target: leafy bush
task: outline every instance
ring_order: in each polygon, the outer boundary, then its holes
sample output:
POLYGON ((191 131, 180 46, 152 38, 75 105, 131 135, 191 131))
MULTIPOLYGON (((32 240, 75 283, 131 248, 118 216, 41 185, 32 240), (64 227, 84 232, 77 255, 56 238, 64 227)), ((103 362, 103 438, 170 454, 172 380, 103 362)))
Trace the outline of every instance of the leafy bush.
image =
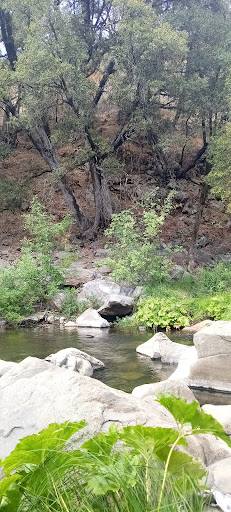
POLYGON ((0 209, 4 209, 13 211, 21 208, 23 200, 26 194, 26 189, 25 185, 20 185, 17 181, 9 179, 3 179, 0 184, 0 209))
POLYGON ((110 226, 105 232, 106 236, 110 240, 108 244, 110 248, 110 258, 106 260, 112 269, 114 278, 120 282, 124 281, 129 284, 135 284, 140 281, 150 281, 159 282, 166 278, 169 265, 169 259, 165 252, 161 249, 161 241, 160 232, 165 219, 171 208, 172 194, 169 194, 163 205, 149 200, 144 206, 138 204, 135 209, 127 210, 117 214, 113 214, 110 226))
POLYGON ((78 291, 74 288, 70 288, 72 289, 68 289, 64 290, 65 295, 65 299, 63 303, 62 310, 63 315, 70 319, 78 314, 82 313, 84 311, 88 308, 92 308, 97 309, 103 304, 103 302, 92 295, 87 296, 85 300, 83 301, 78 301, 78 291))
POLYGON ((61 270, 56 268, 52 264, 52 251, 57 246, 60 236, 65 234, 70 223, 70 218, 65 218, 62 222, 54 224, 53 218, 46 213, 43 207, 36 198, 34 199, 31 206, 31 213, 24 216, 26 229, 31 233, 32 237, 30 240, 24 239, 22 255, 14 265, 7 267, 0 272, 0 285, 1 289, 0 300, 0 314, 10 322, 19 322, 26 316, 33 312, 37 304, 43 305, 58 291, 58 287, 63 281, 63 275, 61 270))
POLYGON ((148 327, 152 327, 153 325, 162 327, 163 328, 169 325, 172 326, 176 323, 180 323, 180 326, 184 326, 189 325, 190 321, 190 315, 187 302, 175 297, 165 298, 149 297, 138 302, 138 311, 134 314, 134 318, 136 319, 138 323, 144 325, 148 327))
POLYGON ((194 282, 195 292, 197 296, 204 295, 211 295, 220 294, 225 291, 230 289, 231 285, 231 263, 219 263, 214 266, 210 266, 206 268, 199 268, 195 275, 194 282))
POLYGON ((72 451, 63 450, 68 439, 86 425, 84 421, 76 423, 52 424, 37 435, 33 435, 21 440, 12 453, 0 464, 4 466, 5 477, 0 483, 0 507, 4 512, 41 511, 104 512, 176 512, 185 508, 190 512, 202 512, 205 501, 199 491, 204 488, 202 481, 206 471, 195 458, 174 450, 178 446, 186 446, 189 435, 212 434, 221 439, 231 446, 231 442, 221 426, 214 418, 198 408, 198 403, 187 404, 185 400, 168 394, 160 395, 158 400, 175 418, 176 428, 153 428, 140 425, 126 427, 121 430, 115 425, 110 427, 108 433, 102 433, 84 443, 81 449, 72 451))
POLYGON ((117 316, 115 326, 117 330, 126 331, 137 331, 139 327, 139 323, 135 317, 134 315, 130 316, 126 316, 122 318, 118 318, 117 316))
POLYGON ((0 141, 0 161, 5 159, 7 158, 11 155, 12 151, 12 147, 10 145, 3 141, 0 141))

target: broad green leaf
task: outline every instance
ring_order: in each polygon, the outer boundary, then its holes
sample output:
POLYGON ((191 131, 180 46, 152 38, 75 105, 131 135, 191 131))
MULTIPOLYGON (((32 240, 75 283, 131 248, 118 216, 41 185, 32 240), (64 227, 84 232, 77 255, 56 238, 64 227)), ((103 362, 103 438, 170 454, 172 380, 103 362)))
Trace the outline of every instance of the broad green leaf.
POLYGON ((3 512, 15 512, 18 510, 18 506, 20 502, 22 495, 18 486, 16 485, 20 479, 20 475, 16 474, 6 477, 0 482, 0 510, 3 512))
POLYGON ((225 432, 221 424, 214 418, 210 415, 206 414, 203 410, 199 410, 199 403, 195 402, 188 404, 185 399, 176 397, 169 393, 165 395, 163 394, 158 395, 158 402, 162 405, 172 414, 180 428, 185 426, 185 430, 183 427, 183 432, 185 436, 192 434, 212 434, 220 438, 224 441, 231 447, 231 441, 229 437, 225 432))
POLYGON ((99 463, 86 480, 86 486, 97 495, 106 494, 109 490, 114 492, 125 489, 136 484, 138 477, 137 468, 139 464, 139 460, 135 457, 131 456, 128 452, 124 451, 113 456, 110 465, 102 464, 99 463))
POLYGON ((81 448, 84 448, 90 452, 97 454, 108 455, 110 455, 113 445, 117 442, 118 438, 118 430, 115 424, 109 428, 109 429, 108 433, 101 433, 83 444, 81 448))
POLYGON ((36 466, 43 464, 46 459, 55 455, 58 451, 62 451, 68 439, 75 433, 86 426, 86 422, 84 421, 72 423, 68 421, 62 424, 50 424, 48 428, 42 431, 38 434, 29 436, 21 440, 10 455, 3 461, 0 462, 4 467, 4 471, 6 475, 10 474, 12 470, 16 470, 20 467, 21 472, 24 466, 28 469, 28 464, 36 466))
MULTIPOLYGON (((141 454, 146 458, 154 454, 158 456, 159 451, 166 447, 168 447, 175 443, 179 435, 177 431, 173 429, 163 428, 159 427, 155 428, 149 427, 145 427, 141 425, 135 426, 129 426, 124 428, 119 434, 119 438, 125 442, 126 446, 132 447, 135 454, 141 454)), ((186 440, 180 438, 178 444, 186 444, 186 440)))

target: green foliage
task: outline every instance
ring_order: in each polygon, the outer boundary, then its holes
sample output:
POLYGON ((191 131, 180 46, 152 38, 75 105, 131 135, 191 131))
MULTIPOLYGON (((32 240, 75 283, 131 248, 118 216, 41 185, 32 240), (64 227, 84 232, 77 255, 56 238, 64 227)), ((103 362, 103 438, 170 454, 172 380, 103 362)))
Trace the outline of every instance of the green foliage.
POLYGON ((3 141, 0 141, 0 161, 1 161, 7 158, 11 155, 12 151, 12 149, 10 145, 3 141))
POLYGON ((137 331, 139 327, 139 323, 135 317, 134 315, 130 316, 126 316, 122 318, 118 318, 117 316, 115 326, 117 330, 124 331, 137 331))
POLYGON ((230 146, 231 124, 229 121, 222 128, 218 134, 211 139, 209 146, 208 152, 208 156, 210 160, 212 165, 212 169, 209 174, 206 178, 206 180, 211 187, 213 193, 217 196, 222 198, 228 205, 228 210, 231 211, 231 155, 230 146))
POLYGON ((21 208, 22 202, 26 195, 26 190, 25 186, 21 185, 14 180, 9 179, 5 179, 0 182, 0 209, 4 209, 13 211, 21 208))
POLYGON ((53 218, 46 213, 43 207, 37 199, 33 199, 31 207, 31 213, 24 215, 26 229, 32 234, 31 240, 25 239, 21 257, 16 261, 15 265, 7 267, 0 272, 0 284, 1 288, 0 303, 0 314, 6 318, 10 322, 19 322, 26 316, 33 312, 37 304, 44 304, 58 291, 58 287, 63 281, 63 275, 61 270, 56 268, 52 264, 52 251, 57 245, 61 236, 67 236, 67 230, 70 223, 70 217, 66 218, 60 223, 53 223, 53 218))
POLYGON ((76 317, 77 314, 80 314, 88 308, 98 309, 104 302, 91 295, 85 297, 87 298, 83 301, 78 301, 78 291, 74 288, 64 290, 65 298, 62 307, 62 314, 69 319, 76 317))
POLYGON ((145 427, 141 425, 124 427, 121 431, 116 425, 110 427, 108 433, 102 433, 84 443, 81 449, 68 452, 65 447, 67 440, 86 425, 85 422, 73 423, 67 422, 61 425, 53 424, 39 434, 30 436, 21 440, 12 453, 1 463, 4 467, 5 476, 0 485, 0 509, 6 512, 20 512, 28 510, 35 512, 54 511, 125 512, 176 512, 185 507, 190 512, 202 512, 205 502, 199 491, 204 488, 202 479, 205 475, 205 470, 198 461, 184 453, 189 435, 212 434, 221 439, 231 446, 231 442, 220 424, 211 416, 200 410, 198 402, 187 404, 185 400, 168 394, 158 396, 158 400, 174 417, 176 424, 175 428, 145 427), (174 450, 178 446, 182 446, 183 453, 174 450))
POLYGON ((74 288, 64 290, 65 296, 64 301, 62 305, 62 314, 69 319, 70 319, 79 312, 79 305, 77 295, 78 291, 74 288))
POLYGON ((136 209, 132 209, 123 211, 118 214, 113 214, 110 227, 104 232, 109 240, 108 246, 110 247, 110 258, 106 261, 112 269, 113 276, 117 281, 135 284, 140 281, 146 281, 159 282, 166 278, 169 265, 169 259, 161 249, 161 238, 160 233, 166 217, 171 209, 172 194, 169 194, 163 205, 149 198, 147 204, 143 205, 137 205, 136 209))
POLYGON ((189 325, 189 310, 187 306, 187 301, 174 297, 164 298, 149 297, 138 302, 138 311, 134 315, 134 317, 140 325, 144 325, 148 327, 152 327, 153 325, 162 327, 163 328, 167 326, 173 326, 176 322, 183 326, 189 325))

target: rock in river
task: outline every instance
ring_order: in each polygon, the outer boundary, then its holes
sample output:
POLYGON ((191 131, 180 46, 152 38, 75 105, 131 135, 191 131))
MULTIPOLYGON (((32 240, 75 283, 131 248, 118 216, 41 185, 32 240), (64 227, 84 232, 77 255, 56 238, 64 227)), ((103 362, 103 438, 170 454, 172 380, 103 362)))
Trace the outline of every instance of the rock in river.
POLYGON ((164 334, 160 332, 158 332, 151 338, 146 342, 138 346, 136 349, 137 352, 143 355, 149 356, 152 359, 160 359, 164 363, 178 363, 180 358, 183 353, 186 353, 189 348, 188 346, 173 342, 164 334))
POLYGON ((76 320, 76 325, 79 327, 83 327, 102 328, 106 328, 110 327, 110 326, 107 320, 102 318, 98 312, 95 309, 89 308, 83 312, 76 320))
POLYGON ((79 373, 82 375, 92 376, 94 370, 102 369, 106 368, 103 362, 97 359, 82 351, 75 348, 67 348, 57 352, 46 357, 45 360, 59 367, 63 367, 79 373))

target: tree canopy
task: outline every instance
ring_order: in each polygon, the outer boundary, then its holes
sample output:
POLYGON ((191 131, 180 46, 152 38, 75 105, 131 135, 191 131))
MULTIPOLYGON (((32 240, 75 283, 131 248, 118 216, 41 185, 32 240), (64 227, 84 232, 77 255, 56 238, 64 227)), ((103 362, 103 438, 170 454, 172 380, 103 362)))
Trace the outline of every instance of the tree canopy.
POLYGON ((25 132, 48 165, 55 178, 55 182, 62 192, 75 219, 83 232, 93 235, 110 221, 112 209, 108 184, 112 170, 119 167, 118 148, 128 140, 145 137, 153 151, 161 162, 167 179, 174 174, 180 178, 186 176, 190 168, 199 160, 206 150, 210 137, 215 135, 220 125, 229 118, 229 85, 227 81, 230 66, 231 16, 228 3, 224 0, 162 0, 145 1, 75 0, 3 0, 0 9, 1 49, 0 70, 0 107, 16 132, 20 130, 25 132), (75 167, 88 166, 93 184, 95 203, 95 218, 93 222, 87 217, 69 184, 69 169, 64 158, 58 157, 57 150, 68 141, 73 132, 81 139, 81 149, 74 163, 75 167), (117 113, 117 132, 113 138, 103 137, 99 129, 98 116, 103 104, 106 109, 114 108, 117 113), (201 137, 201 147, 190 162, 185 163, 185 153, 189 142, 195 135, 201 137), (165 149, 177 137, 180 141, 181 149, 179 153, 177 165, 169 160, 165 149))

